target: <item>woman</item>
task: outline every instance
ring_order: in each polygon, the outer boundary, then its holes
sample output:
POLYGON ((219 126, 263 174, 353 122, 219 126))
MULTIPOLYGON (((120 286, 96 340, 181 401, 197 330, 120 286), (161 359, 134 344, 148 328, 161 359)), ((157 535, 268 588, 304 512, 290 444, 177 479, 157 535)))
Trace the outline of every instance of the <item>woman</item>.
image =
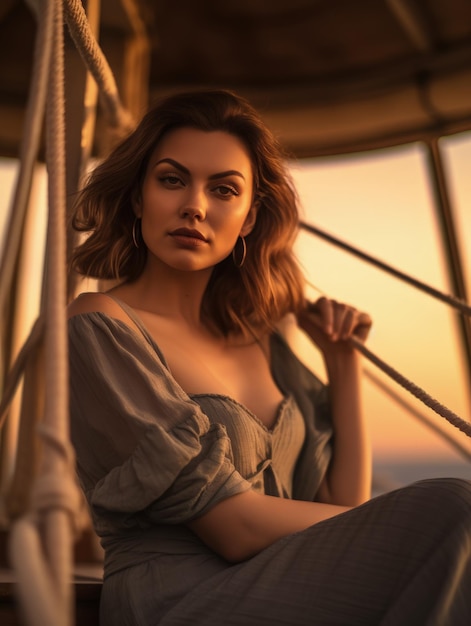
POLYGON ((91 235, 76 251, 72 263, 81 274, 119 281, 109 292, 83 294, 70 305, 71 425, 79 473, 106 556, 101 618, 104 625, 388 624, 467 624, 471 616, 471 484, 456 480, 425 481, 369 501, 370 453, 361 408, 358 356, 347 341, 353 336, 365 340, 371 325, 369 315, 325 298, 313 304, 305 300, 303 278, 291 251, 298 223, 297 201, 277 143, 248 103, 227 91, 181 94, 164 100, 144 117, 137 129, 92 174, 79 199, 74 224, 91 235), (322 352, 329 378, 328 390, 298 361, 276 328, 289 313, 322 352))

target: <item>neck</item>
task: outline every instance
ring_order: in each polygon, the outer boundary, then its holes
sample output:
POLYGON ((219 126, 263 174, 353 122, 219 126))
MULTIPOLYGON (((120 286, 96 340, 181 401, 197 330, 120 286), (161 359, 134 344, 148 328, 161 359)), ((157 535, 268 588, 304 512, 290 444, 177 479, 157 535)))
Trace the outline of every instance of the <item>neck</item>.
POLYGON ((146 268, 140 277, 126 288, 131 302, 134 308, 150 312, 165 317, 170 317, 174 319, 180 319, 191 326, 201 326, 201 307, 204 294, 211 275, 211 269, 201 271, 183 272, 166 268, 164 272, 159 268, 146 268))

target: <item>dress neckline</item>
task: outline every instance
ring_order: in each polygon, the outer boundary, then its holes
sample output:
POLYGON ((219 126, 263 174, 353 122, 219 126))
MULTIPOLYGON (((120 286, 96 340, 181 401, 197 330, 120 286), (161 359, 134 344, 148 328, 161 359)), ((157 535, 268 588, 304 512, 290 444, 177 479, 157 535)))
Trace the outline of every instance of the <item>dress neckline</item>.
POLYGON ((284 394, 276 409, 274 419, 272 425, 269 427, 252 411, 245 405, 234 398, 226 394, 214 393, 208 392, 210 393, 203 393, 187 394, 189 397, 197 402, 197 398, 216 398, 233 405, 240 409, 258 425, 263 430, 272 436, 281 424, 287 408, 292 405, 293 397, 291 394, 284 394))
MULTIPOLYGON (((268 362, 271 375, 276 385, 282 394, 282 398, 277 406, 272 424, 268 426, 252 411, 244 404, 231 396, 221 393, 213 392, 191 393, 184 390, 175 378, 163 353, 157 343, 133 308, 120 299, 108 293, 102 293, 112 300, 124 311, 139 330, 146 341, 153 349, 175 383, 189 398, 194 399, 200 397, 211 397, 223 399, 240 408, 265 430, 269 433, 273 434, 280 422, 286 408, 292 398, 291 394, 287 393, 280 384, 273 368, 273 351, 274 343, 273 338, 276 333, 272 333, 269 338, 270 346, 270 352, 268 362)), ((122 321, 100 312, 100 314, 118 321, 122 321)))

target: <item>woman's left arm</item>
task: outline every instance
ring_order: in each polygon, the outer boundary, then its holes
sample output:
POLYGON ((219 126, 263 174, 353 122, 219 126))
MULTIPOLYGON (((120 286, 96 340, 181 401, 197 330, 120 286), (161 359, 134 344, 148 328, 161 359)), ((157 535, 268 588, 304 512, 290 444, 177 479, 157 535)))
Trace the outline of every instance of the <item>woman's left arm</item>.
POLYGON ((369 499, 371 490, 371 449, 367 426, 362 407, 361 378, 361 357, 348 340, 352 337, 365 342, 372 324, 370 315, 358 311, 351 306, 322 297, 314 303, 308 303, 305 309, 298 317, 299 325, 317 345, 323 354, 329 380, 334 432, 334 444, 333 455, 328 472, 319 490, 318 499, 322 502, 347 506, 356 506, 369 499))

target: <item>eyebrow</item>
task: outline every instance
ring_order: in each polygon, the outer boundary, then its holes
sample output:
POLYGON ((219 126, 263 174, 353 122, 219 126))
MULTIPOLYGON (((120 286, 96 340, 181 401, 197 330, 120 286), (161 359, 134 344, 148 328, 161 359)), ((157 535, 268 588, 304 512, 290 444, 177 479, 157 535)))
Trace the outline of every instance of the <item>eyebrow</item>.
MULTIPOLYGON (((155 163, 155 167, 162 163, 166 163, 171 165, 183 173, 187 175, 191 174, 189 170, 184 166, 178 162, 171 158, 164 158, 155 163)), ((244 175, 240 172, 236 170, 229 170, 220 172, 213 174, 209 176, 209 180, 214 180, 222 178, 229 176, 237 176, 241 178, 245 181, 244 175)))

